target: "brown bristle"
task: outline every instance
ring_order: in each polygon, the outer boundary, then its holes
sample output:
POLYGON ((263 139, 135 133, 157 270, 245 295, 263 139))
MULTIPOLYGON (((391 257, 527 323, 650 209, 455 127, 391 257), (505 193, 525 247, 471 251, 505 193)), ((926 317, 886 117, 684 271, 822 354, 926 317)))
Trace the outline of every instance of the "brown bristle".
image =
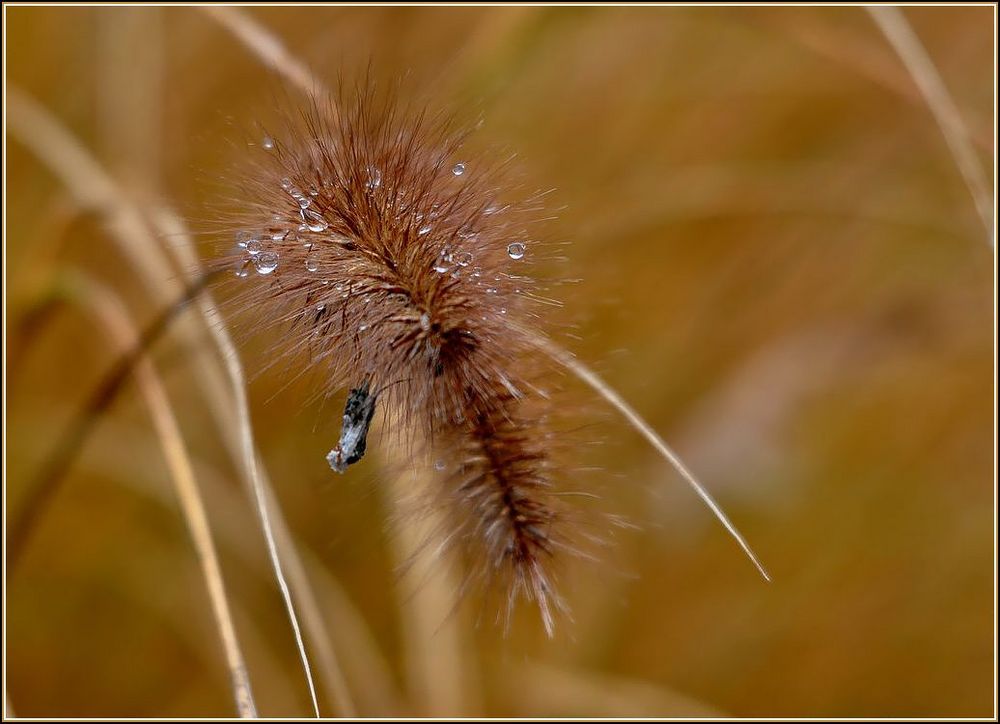
POLYGON ((568 549, 561 539, 564 520, 554 505, 549 451, 550 435, 519 399, 508 397, 494 410, 481 412, 454 430, 457 457, 462 464, 447 481, 444 493, 452 507, 458 540, 469 546, 472 559, 489 563, 469 574, 481 576, 484 583, 499 587, 505 595, 504 624, 509 624, 512 607, 520 596, 536 601, 546 630, 552 636, 555 613, 565 608, 554 587, 552 566, 557 551, 568 549))
POLYGON ((253 310, 256 327, 283 323, 273 360, 305 352, 310 370, 321 373, 324 397, 368 381, 392 417, 395 433, 451 447, 452 488, 445 490, 458 534, 450 537, 483 554, 481 579, 501 579, 510 606, 519 595, 536 601, 550 635, 554 611, 563 607, 552 587, 550 571, 560 519, 550 503, 548 457, 539 420, 544 402, 528 378, 538 351, 529 334, 537 334, 538 285, 524 272, 542 256, 544 247, 529 233, 541 215, 537 198, 520 198, 504 165, 462 153, 464 134, 420 112, 404 113, 366 89, 342 95, 336 107, 316 101, 253 151, 258 160, 244 179, 234 218, 239 245, 221 259, 236 270, 242 286, 233 303, 253 310))

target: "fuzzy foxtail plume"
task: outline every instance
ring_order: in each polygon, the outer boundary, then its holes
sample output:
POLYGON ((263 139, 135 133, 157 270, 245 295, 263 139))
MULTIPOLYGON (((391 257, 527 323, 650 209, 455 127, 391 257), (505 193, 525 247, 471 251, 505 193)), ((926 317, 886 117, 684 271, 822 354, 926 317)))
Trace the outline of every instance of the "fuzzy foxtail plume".
POLYGON ((221 259, 237 288, 231 303, 251 312, 254 329, 282 328, 271 356, 272 365, 300 356, 318 380, 316 396, 327 397, 350 389, 340 441, 327 459, 338 473, 363 459, 368 426, 379 409, 402 442, 440 458, 436 504, 447 509, 451 528, 440 535, 468 561, 467 584, 502 593, 501 618, 507 622, 517 600, 533 601, 550 636, 558 614, 567 609, 554 583, 559 560, 585 547, 572 511, 562 504, 564 477, 554 459, 559 446, 550 424, 555 407, 550 382, 554 361, 571 369, 619 408, 683 474, 767 576, 745 542, 704 489, 630 407, 571 358, 539 344, 545 326, 543 285, 530 271, 551 254, 539 231, 543 211, 538 195, 524 194, 508 166, 467 150, 464 133, 448 119, 405 107, 363 85, 315 99, 259 139, 251 148, 252 163, 238 174, 225 232, 234 240, 221 259))
POLYGON ((330 465, 339 472, 360 461, 375 405, 391 420, 391 431, 412 444, 418 440, 446 455, 436 502, 448 509, 454 529, 445 536, 470 562, 469 579, 505 592, 508 612, 519 598, 535 601, 549 634, 563 603, 555 591, 553 567, 559 550, 570 550, 568 525, 554 493, 559 485, 546 430, 548 395, 540 385, 546 361, 519 329, 540 327, 539 283, 525 273, 548 254, 535 232, 543 210, 536 196, 522 194, 506 166, 464 149, 465 135, 447 119, 404 109, 363 86, 340 92, 336 107, 320 98, 267 133, 252 149, 253 165, 239 175, 226 230, 236 241, 221 257, 237 287, 232 303, 253 313, 254 328, 284 327, 271 356, 273 363, 301 355, 318 378, 320 397, 351 389, 340 443, 330 454, 330 465))

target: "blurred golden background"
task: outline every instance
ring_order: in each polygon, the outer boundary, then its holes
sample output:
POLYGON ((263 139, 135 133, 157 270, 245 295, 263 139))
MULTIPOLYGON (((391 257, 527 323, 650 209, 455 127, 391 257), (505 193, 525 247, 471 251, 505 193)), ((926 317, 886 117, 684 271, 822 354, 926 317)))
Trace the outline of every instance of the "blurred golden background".
MULTIPOLYGON (((990 716, 994 706, 993 250, 962 175, 913 78, 863 8, 272 7, 247 10, 326 83, 370 72, 403 94, 484 122, 472 142, 514 150, 529 183, 550 193, 552 239, 568 242, 565 262, 544 271, 580 281, 562 288, 558 322, 576 325, 565 344, 623 393, 701 477, 765 561, 775 580, 766 585, 675 472, 583 385, 571 385, 588 445, 579 455, 607 507, 634 522, 600 564, 573 564, 565 591, 575 615, 550 642, 526 610, 508 637, 466 607, 450 617, 447 579, 410 590, 396 575, 401 546, 392 530, 393 486, 373 456, 341 479, 323 461, 339 430, 338 402, 309 405, 310 380, 289 385, 282 371, 262 373, 267 337, 240 346, 258 450, 297 545, 327 639, 307 638, 323 714, 591 716, 990 716)), ((6 586, 6 696, 14 712, 27 716, 233 716, 230 681, 204 582, 144 398, 131 381, 96 426, 44 509, 6 586)), ((9 8, 5 8, 8 112, 15 88, 48 110, 145 216, 160 250, 172 241, 151 219, 168 205, 197 233, 207 230, 247 133, 272 117, 282 80, 207 13, 197 8, 9 8)), ((181 269, 125 256, 112 239, 122 223, 112 203, 81 200, 52 169, 71 157, 51 144, 47 161, 9 126, 6 159, 7 525, 61 434, 121 352, 79 298, 91 286, 118 297, 139 327, 164 307, 144 272, 178 288, 181 269)), ((293 639, 241 472, 208 408, 197 343, 212 354, 207 327, 189 323, 187 338, 173 329, 151 355, 181 430, 209 516, 239 640, 261 715, 306 715, 312 711, 293 639)), ((993 171, 995 7, 906 7, 904 15, 941 73, 988 179, 993 171)))

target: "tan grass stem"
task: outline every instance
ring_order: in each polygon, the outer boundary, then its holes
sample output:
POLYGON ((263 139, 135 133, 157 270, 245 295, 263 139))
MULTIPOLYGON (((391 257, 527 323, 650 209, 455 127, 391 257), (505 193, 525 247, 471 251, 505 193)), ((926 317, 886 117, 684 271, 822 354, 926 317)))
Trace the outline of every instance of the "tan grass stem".
POLYGON ((217 22, 256 55, 267 66, 287 79, 306 95, 326 94, 326 89, 300 60, 287 51, 284 44, 275 34, 259 23, 244 9, 232 6, 203 6, 202 10, 217 22))
POLYGON ((588 385, 624 416, 627 421, 669 462, 686 481, 735 540, 765 580, 770 581, 771 577, 745 539, 707 490, 686 466, 681 459, 625 399, 598 375, 568 352, 546 338, 525 333, 536 347, 588 385))
MULTIPOLYGON (((173 276, 171 264, 147 226, 141 212, 81 144, 43 107, 17 88, 7 86, 7 117, 9 130, 59 178, 81 206, 99 213, 106 221, 112 239, 140 274, 148 288, 161 303, 168 303, 181 287, 173 276)), ((257 471, 257 460, 251 432, 242 425, 239 432, 246 474, 253 484, 253 496, 261 513, 261 525, 267 529, 271 521, 266 508, 260 508, 261 499, 275 504, 274 496, 261 495, 263 485, 257 471)), ((288 605, 290 598, 279 559, 272 557, 277 563, 275 570, 303 662, 314 710, 318 714, 314 685, 306 651, 302 643, 294 607, 288 605)), ((237 388, 236 397, 245 400, 242 371, 231 344, 223 352, 230 378, 237 388)), ((224 386, 214 365, 202 365, 206 375, 199 377, 210 398, 217 399, 224 386)), ((186 341, 195 355, 199 354, 200 345, 197 333, 190 327, 182 327, 186 341)), ((222 320, 208 321, 218 340, 225 332, 219 329, 222 320)), ((268 529, 264 531, 270 553, 274 547, 273 533, 268 529)))
MULTIPOLYGON (((135 377, 152 419, 202 571, 230 674, 237 710, 242 718, 255 718, 257 714, 247 669, 237 635, 207 514, 180 428, 161 380, 149 358, 143 355, 135 364, 135 377)), ((122 354, 138 346, 139 337, 121 301, 107 288, 81 275, 71 277, 74 294, 95 317, 122 354)))
MULTIPOLYGON (((319 658, 339 716, 348 717, 356 715, 354 705, 309 582, 292 537, 266 473, 257 458, 245 389, 245 378, 237 351, 215 302, 207 291, 195 299, 204 322, 224 363, 234 397, 229 398, 230 404, 217 402, 214 406, 216 419, 233 456, 243 468, 243 478, 251 495, 256 501, 267 521, 266 530, 269 551, 282 551, 281 556, 271 558, 280 576, 283 596, 288 590, 284 582, 286 572, 301 606, 303 619, 319 658)), ((190 234, 182 220, 171 209, 161 208, 154 213, 154 222, 183 268, 193 270, 198 268, 198 260, 190 234)), ((292 601, 289 596, 285 601, 298 641, 302 643, 292 601)), ((300 650, 304 668, 311 671, 303 644, 300 650)), ((310 675, 310 688, 315 706, 316 701, 310 675)))
POLYGON ((935 64, 904 14, 898 7, 877 5, 864 7, 905 66, 921 93, 939 128, 971 195, 987 235, 987 242, 991 247, 995 247, 995 232, 993 214, 992 196, 984 173, 973 147, 967 127, 935 64))
MULTIPOLYGON (((360 710, 367 716, 386 716, 400 713, 400 699, 389 664, 380 650, 371 628, 340 582, 328 571, 324 561, 304 546, 296 548, 302 564, 306 567, 310 584, 316 591, 314 604, 319 615, 338 623, 331 631, 327 649, 350 652, 350 657, 338 658, 360 710)), ((106 434, 96 437, 80 457, 77 467, 97 474, 162 506, 170 506, 173 501, 172 494, 158 486, 156 477, 138 462, 155 453, 154 444, 143 435, 110 417, 101 424, 106 434), (132 454, 126 464, 112 458, 116 441, 127 440, 132 454)), ((220 550, 233 556, 236 562, 255 572, 270 573, 270 561, 259 556, 256 541, 246 535, 245 521, 238 517, 224 516, 215 521, 214 529, 220 550)), ((238 510, 242 505, 239 488, 232 488, 229 471, 193 454, 192 463, 209 510, 238 510)), ((302 604, 301 616, 307 639, 313 646, 309 607, 302 604)), ((323 654, 318 649, 316 658, 320 684, 327 685, 323 654)), ((241 635, 248 652, 255 651, 245 623, 241 635)), ((34 435, 45 429, 43 420, 33 420, 28 424, 34 435)), ((288 578, 293 591, 297 594, 295 569, 288 564, 288 578)), ((279 548, 283 551, 281 537, 276 524, 275 530, 279 548)), ((245 621, 236 605, 236 620, 245 621)))

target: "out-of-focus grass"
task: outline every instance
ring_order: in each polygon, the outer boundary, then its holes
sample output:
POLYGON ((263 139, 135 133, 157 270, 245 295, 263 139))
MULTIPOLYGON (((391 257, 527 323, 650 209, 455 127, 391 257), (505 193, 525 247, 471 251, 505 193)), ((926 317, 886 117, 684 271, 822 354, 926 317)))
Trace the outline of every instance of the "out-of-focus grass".
MULTIPOLYGON (((572 242, 558 274, 583 280, 562 289, 561 321, 577 324, 571 347, 616 385, 699 472, 768 564, 775 581, 766 586, 684 486, 636 436, 579 390, 583 436, 604 443, 584 455, 609 507, 643 528, 620 536, 604 567, 574 566, 568 594, 578 620, 550 644, 524 613, 509 639, 465 621, 464 655, 478 713, 497 714, 989 715, 993 692, 992 257, 967 189, 918 91, 869 17, 859 8, 411 8, 254 9, 324 79, 371 69, 385 83, 406 74, 402 91, 486 120, 473 142, 515 149, 532 184, 554 188, 552 235, 572 242), (575 691, 604 690, 600 712, 574 709, 575 691)), ((53 503, 7 593, 7 690, 16 712, 26 715, 228 715, 233 707, 204 589, 140 400, 131 386, 97 431, 53 503)), ((131 188, 160 196, 203 229, 246 129, 272 116, 277 80, 205 15, 189 9, 47 8, 7 8, 7 78, 39 99, 131 188), (107 71, 131 59, 130 44, 153 76, 139 88, 108 88, 131 76, 107 71), (142 32, 110 43, 107 28, 122 13, 155 13, 142 32), (158 113, 121 116, 131 93, 156 100, 158 113)), ((385 657, 388 679, 377 686, 378 659, 345 672, 361 713, 417 713, 401 613, 379 471, 372 463, 333 481, 323 459, 338 425, 335 405, 303 407, 309 380, 284 390, 281 372, 261 374, 249 387, 258 441, 291 526, 332 583, 316 586, 342 656, 373 638, 368 656, 385 657), (366 625, 344 613, 341 588, 366 625)), ((56 181, 11 137, 7 139, 8 507, 16 507, 51 444, 114 355, 84 315, 65 309, 30 337, 16 332, 58 271, 81 266, 119 290, 139 320, 153 317, 155 306, 91 214, 77 215, 56 181)), ((155 353, 205 493, 259 708, 263 714, 305 714, 308 697, 252 513, 179 343, 168 340, 155 353)), ((993 157, 992 8, 908 8, 904 11, 942 73, 987 170, 993 157)), ((262 342, 242 350, 248 369, 262 368, 262 342)))

